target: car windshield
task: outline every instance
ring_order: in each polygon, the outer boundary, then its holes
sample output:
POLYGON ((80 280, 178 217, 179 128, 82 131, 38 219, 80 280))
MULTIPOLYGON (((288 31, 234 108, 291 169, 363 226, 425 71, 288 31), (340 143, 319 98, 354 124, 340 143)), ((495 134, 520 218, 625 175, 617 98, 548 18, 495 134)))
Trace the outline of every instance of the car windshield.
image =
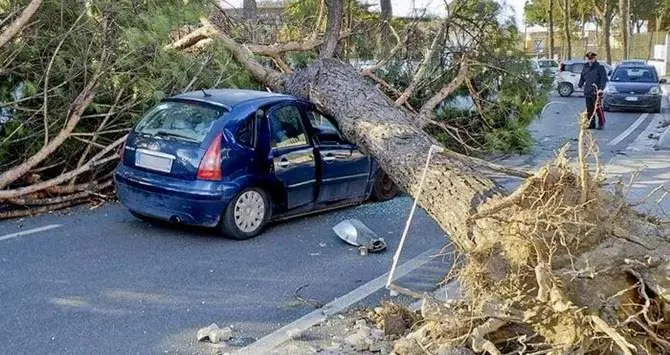
POLYGON ((139 133, 154 136, 161 136, 169 139, 182 140, 201 143, 207 135, 210 130, 213 123, 219 117, 221 112, 215 108, 197 103, 173 102, 163 102, 155 107, 144 116, 136 127, 135 131, 139 133))
POLYGON ((634 67, 630 68, 618 68, 613 74, 610 81, 621 82, 643 82, 648 83, 657 82, 658 80, 654 71, 648 68, 640 67, 634 67))

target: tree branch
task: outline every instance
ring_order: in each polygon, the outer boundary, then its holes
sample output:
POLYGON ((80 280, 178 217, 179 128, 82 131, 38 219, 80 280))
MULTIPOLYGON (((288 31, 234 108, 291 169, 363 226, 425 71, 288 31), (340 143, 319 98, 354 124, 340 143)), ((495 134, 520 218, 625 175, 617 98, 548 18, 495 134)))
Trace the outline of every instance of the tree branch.
POLYGON ((265 67, 257 61, 255 59, 252 52, 244 46, 236 42, 231 38, 220 30, 217 28, 214 34, 222 43, 231 53, 237 62, 239 63, 247 69, 257 81, 263 83, 275 92, 281 92, 283 88, 287 76, 277 71, 265 67))
POLYGON ((369 76, 368 73, 373 73, 377 70, 384 66, 389 60, 395 56, 395 55, 404 45, 408 41, 411 31, 407 31, 405 37, 401 40, 394 28, 389 24, 388 24, 393 34, 396 39, 396 47, 392 48, 387 57, 379 61, 373 66, 369 68, 362 70, 361 73, 364 76, 369 76))
POLYGON ((425 72, 433 57, 436 52, 435 50, 440 42, 447 27, 445 23, 440 29, 437 34, 434 38, 430 46, 426 52, 422 61, 413 78, 409 85, 404 91, 402 95, 396 100, 395 105, 396 107, 400 107, 408 100, 419 85, 419 84, 423 79, 425 72))
POLYGON ((452 81, 447 84, 437 93, 434 96, 427 100, 420 110, 420 118, 423 120, 433 120, 435 115, 434 110, 438 105, 459 87, 463 84, 467 77, 469 66, 468 60, 464 58, 461 63, 459 71, 456 77, 452 81))
POLYGON ((325 38, 325 42, 319 58, 330 58, 335 57, 340 37, 340 32, 343 16, 343 7, 344 5, 343 0, 326 0, 328 13, 325 38))
POLYGON ((93 100, 97 91, 99 76, 95 76, 85 87, 74 101, 72 105, 73 110, 71 110, 66 124, 57 135, 48 144, 43 146, 37 153, 33 155, 21 164, 1 174, 0 175, 0 189, 4 188, 21 177, 48 157, 69 137, 80 120, 83 113, 93 100))
POLYGON ((12 22, 0 35, 0 49, 8 42, 27 24, 30 19, 41 5, 42 0, 32 0, 17 19, 12 22))
POLYGON ((76 169, 52 179, 42 182, 19 188, 11 190, 0 190, 0 200, 4 200, 11 199, 53 187, 71 179, 81 174, 90 170, 95 167, 112 161, 118 158, 119 154, 114 154, 108 157, 103 158, 105 155, 113 150, 124 142, 127 136, 126 135, 112 143, 91 158, 87 163, 76 169))
POLYGON ((211 26, 202 26, 180 39, 163 47, 165 50, 169 49, 180 50, 191 47, 199 42, 208 38, 217 31, 211 26))

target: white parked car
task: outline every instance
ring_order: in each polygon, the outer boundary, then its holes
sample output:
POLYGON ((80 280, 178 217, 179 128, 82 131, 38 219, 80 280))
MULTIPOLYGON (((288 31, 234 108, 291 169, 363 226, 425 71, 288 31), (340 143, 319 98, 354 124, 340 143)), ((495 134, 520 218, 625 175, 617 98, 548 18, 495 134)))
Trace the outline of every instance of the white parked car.
POLYGON ((548 74, 554 76, 557 72, 559 67, 559 63, 552 59, 541 59, 535 58, 531 60, 534 71, 541 75, 548 74))
MULTIPOLYGON (((583 93, 583 88, 580 89, 578 86, 582 71, 586 62, 585 60, 567 60, 560 63, 558 70, 555 76, 554 84, 560 96, 566 97, 571 96, 574 92, 579 92, 583 93)), ((608 77, 613 72, 613 67, 607 63, 601 62, 599 63, 604 66, 607 72, 608 77)))

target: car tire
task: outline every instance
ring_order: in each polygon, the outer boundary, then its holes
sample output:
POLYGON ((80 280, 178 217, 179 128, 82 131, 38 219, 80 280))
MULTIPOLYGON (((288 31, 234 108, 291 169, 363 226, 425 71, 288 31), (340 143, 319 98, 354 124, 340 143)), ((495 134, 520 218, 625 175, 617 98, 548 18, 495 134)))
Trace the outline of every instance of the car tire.
POLYGON ((559 95, 563 97, 567 97, 571 96, 574 91, 573 85, 567 82, 563 82, 559 84, 557 88, 559 95))
POLYGON ((659 103, 659 105, 651 111, 654 113, 661 113, 662 111, 662 104, 659 103))
POLYGON ((260 234, 269 220, 271 215, 271 202, 267 193, 260 188, 252 187, 243 190, 234 197, 229 203, 224 212, 220 227, 221 232, 229 238, 237 240, 244 240, 252 238, 260 234))
POLYGON ((390 200, 394 198, 399 194, 400 190, 398 186, 393 181, 388 174, 381 170, 380 171, 375 180, 374 183, 371 196, 373 200, 381 202, 390 200))

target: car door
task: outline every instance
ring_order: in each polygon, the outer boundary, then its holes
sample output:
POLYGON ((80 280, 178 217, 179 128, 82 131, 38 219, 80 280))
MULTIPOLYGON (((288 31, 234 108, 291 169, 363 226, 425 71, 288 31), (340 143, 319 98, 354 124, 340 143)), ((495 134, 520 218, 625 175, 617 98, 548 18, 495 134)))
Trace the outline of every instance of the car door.
POLYGON ((314 202, 316 190, 316 161, 313 148, 308 138, 302 119, 300 109, 293 103, 277 105, 268 112, 268 124, 270 144, 270 157, 272 161, 272 171, 275 177, 283 187, 286 192, 286 209, 290 210, 308 205, 314 202))
POLYGON ((315 151, 318 155, 317 164, 318 177, 320 182, 317 200, 318 204, 330 204, 334 203, 359 200, 364 198, 371 168, 371 159, 360 151, 354 144, 346 140, 337 126, 335 121, 318 112, 312 107, 304 106, 303 108, 314 139, 315 151))
POLYGON ((569 80, 572 84, 575 91, 583 91, 583 88, 580 89, 578 86, 582 71, 584 67, 584 63, 573 63, 568 66, 568 70, 567 74, 569 78, 569 80))

